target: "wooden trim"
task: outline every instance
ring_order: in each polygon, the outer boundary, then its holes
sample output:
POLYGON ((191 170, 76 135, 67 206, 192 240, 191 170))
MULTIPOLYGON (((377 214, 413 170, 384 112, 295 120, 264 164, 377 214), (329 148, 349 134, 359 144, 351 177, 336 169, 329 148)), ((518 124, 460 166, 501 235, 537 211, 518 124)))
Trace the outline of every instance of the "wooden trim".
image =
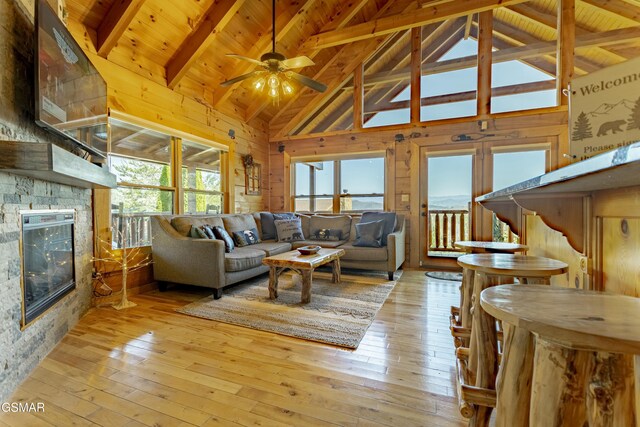
POLYGON ((492 58, 493 20, 493 12, 490 10, 479 13, 479 30, 478 51, 477 62, 478 60, 477 77, 477 82, 478 86, 477 95, 477 113, 480 118, 485 117, 491 113, 492 58))
POLYGON ((473 2, 450 2, 442 5, 429 7, 410 12, 406 12, 373 20, 341 29, 317 34, 303 44, 302 50, 322 49, 377 37, 412 28, 457 17, 466 16, 471 13, 481 12, 524 2, 526 0, 477 0, 473 2))
POLYGON ((410 122, 415 124, 421 122, 421 81, 422 75, 421 71, 422 63, 422 27, 415 27, 411 29, 411 78, 410 101, 410 122))
POLYGON ((363 63, 360 63, 354 70, 353 83, 354 81, 353 106, 353 125, 354 129, 362 129, 363 125, 363 108, 364 98, 363 75, 364 74, 363 67, 363 63))
POLYGON ((192 65, 208 47, 213 40, 226 26, 235 15, 246 0, 218 0, 212 4, 195 29, 183 42, 166 66, 167 86, 172 89, 176 87, 192 65))
POLYGON ((100 24, 97 30, 97 41, 96 48, 98 55, 106 58, 117 42, 124 33, 135 16, 142 6, 145 0, 118 0, 113 3, 104 19, 100 24))
POLYGON ((557 26, 558 30, 556 64, 557 69, 556 73, 557 79, 557 105, 568 105, 569 96, 562 93, 565 89, 568 91, 569 84, 573 76, 574 66, 575 34, 575 0, 558 0, 558 22, 557 26))

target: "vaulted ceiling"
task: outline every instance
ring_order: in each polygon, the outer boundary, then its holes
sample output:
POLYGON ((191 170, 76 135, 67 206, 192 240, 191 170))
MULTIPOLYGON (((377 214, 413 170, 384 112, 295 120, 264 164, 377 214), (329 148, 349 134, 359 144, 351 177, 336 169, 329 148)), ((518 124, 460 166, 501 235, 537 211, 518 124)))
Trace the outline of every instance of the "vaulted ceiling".
MULTIPOLYGON (((368 83, 365 87, 366 101, 380 111, 394 107, 391 100, 409 84, 410 46, 410 27, 422 26, 423 74, 461 39, 478 37, 477 12, 494 8, 493 42, 494 56, 519 60, 553 76, 555 71, 557 6, 555 0, 470 0, 276 0, 276 50, 289 57, 308 55, 317 65, 301 69, 300 73, 325 83, 329 88, 323 94, 299 86, 290 99, 281 99, 279 105, 273 105, 268 96, 254 92, 251 79, 228 87, 220 87, 221 82, 256 69, 257 65, 225 56, 230 53, 256 58, 271 50, 271 0, 66 0, 69 18, 97 32, 97 52, 110 61, 218 110, 246 121, 257 119, 268 122, 272 134, 304 133, 349 128, 353 105, 353 71, 364 63, 368 83)), ((640 3, 635 0, 576 0, 576 42, 575 75, 584 74, 640 55, 640 3)), ((440 70, 469 67, 474 57, 438 65, 440 70)), ((459 94, 446 102, 466 96, 459 94)))

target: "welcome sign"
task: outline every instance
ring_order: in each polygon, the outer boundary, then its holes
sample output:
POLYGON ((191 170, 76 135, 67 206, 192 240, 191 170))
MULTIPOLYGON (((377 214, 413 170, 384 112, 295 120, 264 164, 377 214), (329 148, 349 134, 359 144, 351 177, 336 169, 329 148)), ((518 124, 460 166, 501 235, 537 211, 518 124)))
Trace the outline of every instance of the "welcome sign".
POLYGON ((640 141, 640 58, 636 58, 572 80, 570 87, 571 92, 570 103, 570 149, 572 157, 577 160, 583 160, 602 152, 640 141))

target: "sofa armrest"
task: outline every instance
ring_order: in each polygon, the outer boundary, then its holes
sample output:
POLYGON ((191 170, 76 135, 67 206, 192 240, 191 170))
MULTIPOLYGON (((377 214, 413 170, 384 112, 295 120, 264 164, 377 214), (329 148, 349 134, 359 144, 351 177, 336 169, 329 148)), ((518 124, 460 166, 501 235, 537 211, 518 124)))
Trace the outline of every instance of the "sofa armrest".
POLYGON ((176 232, 169 222, 165 219, 160 217, 151 217, 152 231, 152 251, 154 276, 155 280, 196 285, 213 288, 222 288, 225 284, 225 276, 224 259, 225 249, 224 242, 219 240, 197 239, 185 237, 176 232))
POLYGON ((388 255, 387 259, 388 265, 387 271, 391 272, 395 271, 402 265, 405 260, 405 244, 406 234, 404 221, 397 231, 389 234, 387 238, 387 247, 388 255))

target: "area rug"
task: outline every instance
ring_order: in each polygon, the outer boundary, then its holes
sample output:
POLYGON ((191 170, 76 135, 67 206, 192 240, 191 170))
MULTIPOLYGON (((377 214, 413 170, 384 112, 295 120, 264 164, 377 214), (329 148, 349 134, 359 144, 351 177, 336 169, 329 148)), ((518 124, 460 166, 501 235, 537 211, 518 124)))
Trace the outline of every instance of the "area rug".
POLYGON ((437 271, 429 271, 431 272, 426 272, 425 275, 429 277, 441 280, 456 281, 462 281, 462 273, 455 272, 437 271))
POLYGON ((395 285, 396 281, 389 281, 380 277, 347 275, 343 274, 341 283, 337 284, 332 283, 330 273, 314 272, 311 293, 311 303, 301 305, 301 279, 299 275, 285 274, 280 277, 278 289, 278 299, 269 300, 268 287, 268 277, 226 289, 222 298, 215 300, 208 297, 176 310, 180 313, 280 334, 350 348, 357 348, 376 315, 395 285))

